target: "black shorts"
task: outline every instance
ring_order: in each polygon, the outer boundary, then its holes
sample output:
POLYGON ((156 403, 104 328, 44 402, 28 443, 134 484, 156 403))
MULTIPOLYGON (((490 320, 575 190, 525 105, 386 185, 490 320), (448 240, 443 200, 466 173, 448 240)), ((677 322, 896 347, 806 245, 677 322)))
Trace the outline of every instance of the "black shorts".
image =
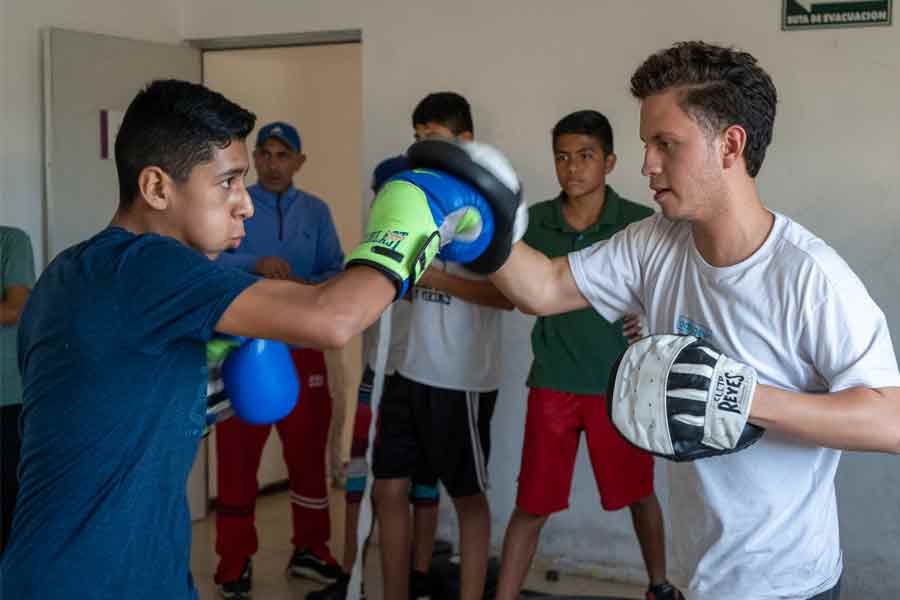
POLYGON ((440 480, 451 497, 461 497, 484 493, 487 488, 487 466, 490 448, 490 424, 497 398, 497 392, 469 392, 439 388, 415 382, 397 374, 386 379, 380 406, 378 428, 374 449, 373 472, 376 479, 410 478, 420 484, 434 485, 440 480))

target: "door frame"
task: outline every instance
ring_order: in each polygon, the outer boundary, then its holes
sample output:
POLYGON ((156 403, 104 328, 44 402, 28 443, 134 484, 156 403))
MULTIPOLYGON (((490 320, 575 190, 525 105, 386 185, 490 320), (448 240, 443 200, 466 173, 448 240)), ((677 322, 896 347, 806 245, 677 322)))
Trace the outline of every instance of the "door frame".
POLYGON ((315 46, 337 44, 362 43, 362 29, 339 30, 299 33, 269 34, 242 36, 206 38, 195 38, 184 40, 187 44, 204 52, 213 51, 271 48, 276 47, 315 46))

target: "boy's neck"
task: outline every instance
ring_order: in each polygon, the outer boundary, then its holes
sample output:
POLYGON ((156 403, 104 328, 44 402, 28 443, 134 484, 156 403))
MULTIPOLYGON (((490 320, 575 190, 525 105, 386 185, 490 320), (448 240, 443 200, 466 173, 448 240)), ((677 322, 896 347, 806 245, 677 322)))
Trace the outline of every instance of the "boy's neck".
POLYGON ((117 210, 110 223, 110 226, 119 227, 137 235, 149 233, 156 233, 160 235, 178 238, 176 237, 174 229, 133 207, 129 210, 117 210))
POLYGON ((577 231, 583 231, 596 223, 599 219, 605 206, 605 198, 606 186, 604 185, 592 193, 576 197, 569 197, 563 191, 562 198, 562 213, 567 223, 577 231))

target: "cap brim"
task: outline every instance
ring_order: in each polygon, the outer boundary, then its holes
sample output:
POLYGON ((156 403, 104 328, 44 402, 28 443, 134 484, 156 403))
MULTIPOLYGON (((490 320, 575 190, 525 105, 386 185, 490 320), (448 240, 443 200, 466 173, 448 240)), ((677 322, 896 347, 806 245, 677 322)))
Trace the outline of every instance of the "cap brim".
POLYGON ((277 139, 296 152, 300 151, 299 147, 294 146, 294 144, 285 137, 278 134, 274 133, 269 135, 265 138, 258 141, 257 145, 260 146, 270 139, 277 139))

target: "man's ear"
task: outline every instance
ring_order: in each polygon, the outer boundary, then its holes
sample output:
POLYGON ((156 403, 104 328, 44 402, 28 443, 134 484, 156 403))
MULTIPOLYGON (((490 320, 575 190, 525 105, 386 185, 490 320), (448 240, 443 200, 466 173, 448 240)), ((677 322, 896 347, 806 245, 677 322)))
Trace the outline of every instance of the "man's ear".
POLYGON ((295 166, 294 173, 296 174, 301 168, 305 163, 308 157, 303 153, 298 153, 295 159, 295 166))
POLYGON ((746 146, 747 140, 747 134, 745 129, 739 125, 731 125, 723 131, 721 135, 722 159, 722 165, 724 169, 729 169, 736 165, 743 157, 743 152, 746 146))
POLYGON ((469 131, 464 131, 457 136, 458 139, 463 141, 470 142, 474 140, 474 137, 473 132, 469 131))
POLYGON ((614 152, 610 152, 605 158, 605 174, 608 175, 613 171, 616 165, 617 161, 617 156, 614 152))
POLYGON ((169 175, 159 167, 155 166, 148 166, 141 170, 138 177, 138 192, 140 197, 147 205, 156 210, 162 211, 168 209, 170 205, 172 189, 174 183, 169 175))

